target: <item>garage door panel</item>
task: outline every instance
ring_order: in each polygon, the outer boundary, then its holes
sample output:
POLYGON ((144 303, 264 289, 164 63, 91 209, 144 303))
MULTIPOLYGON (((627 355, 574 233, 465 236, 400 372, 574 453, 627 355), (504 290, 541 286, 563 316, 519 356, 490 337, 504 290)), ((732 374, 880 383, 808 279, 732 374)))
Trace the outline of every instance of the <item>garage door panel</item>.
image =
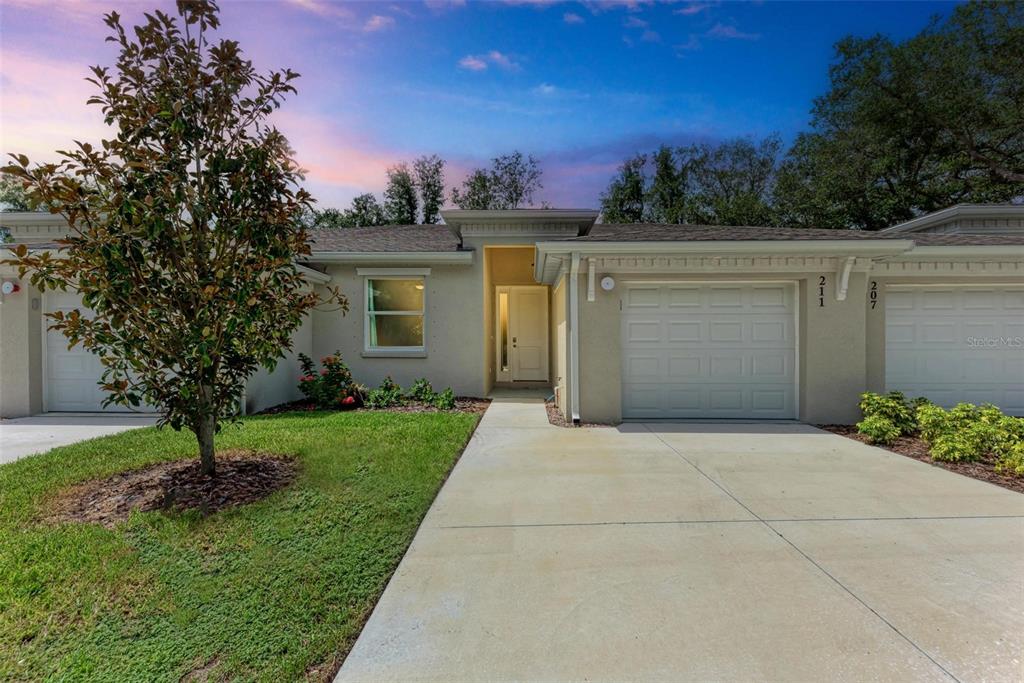
POLYGON ((950 406, 959 402, 992 403, 1009 412, 1021 414, 1020 386, 1024 384, 1024 346, 1013 338, 1024 335, 1024 321, 1019 305, 1024 299, 1024 286, 956 286, 936 288, 925 286, 895 285, 886 290, 886 335, 885 372, 887 390, 901 390, 911 396, 925 396, 941 405, 950 406))
POLYGON ((627 288, 624 298, 623 323, 623 416, 629 418, 741 418, 746 417, 795 418, 795 288, 788 284, 740 284, 660 285, 657 296, 646 284, 627 288), (654 364, 645 365, 643 375, 634 358, 659 356, 658 375, 652 376, 654 364), (657 340, 652 338, 655 322, 659 323, 657 340), (637 324, 646 323, 643 334, 638 333, 637 324), (657 311, 648 305, 658 300, 657 311))

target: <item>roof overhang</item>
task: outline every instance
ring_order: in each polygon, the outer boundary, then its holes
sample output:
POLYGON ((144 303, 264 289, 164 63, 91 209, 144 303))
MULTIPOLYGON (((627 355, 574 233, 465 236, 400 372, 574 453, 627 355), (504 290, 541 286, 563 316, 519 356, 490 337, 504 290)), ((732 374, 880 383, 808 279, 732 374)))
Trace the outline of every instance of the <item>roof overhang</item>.
POLYGON ((903 254, 915 247, 913 241, 896 239, 872 240, 784 240, 653 241, 613 242, 572 241, 538 242, 536 246, 535 277, 539 282, 552 283, 556 279, 562 262, 574 253, 586 256, 655 256, 661 258, 710 257, 854 257, 862 259, 889 258, 903 254))
POLYGON ((469 265, 474 262, 474 250, 458 250, 439 252, 314 252, 304 260, 313 263, 340 264, 412 264, 469 265))
POLYGON ((440 211, 445 223, 461 243, 465 237, 484 236, 546 237, 557 236, 580 236, 588 234, 599 215, 599 211, 587 209, 524 209, 502 210, 470 210, 454 209, 440 211))
POLYGON ((880 231, 884 233, 911 233, 920 231, 961 218, 995 219, 1000 218, 1021 218, 1024 214, 1024 204, 959 204, 942 210, 923 215, 880 231))

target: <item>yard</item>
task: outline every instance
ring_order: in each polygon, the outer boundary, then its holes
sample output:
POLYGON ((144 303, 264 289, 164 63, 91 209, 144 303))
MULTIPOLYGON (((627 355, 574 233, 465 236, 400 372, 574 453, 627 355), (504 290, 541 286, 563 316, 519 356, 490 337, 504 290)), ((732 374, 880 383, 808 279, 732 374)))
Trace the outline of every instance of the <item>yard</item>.
POLYGON ((362 411, 347 413, 295 413, 247 418, 241 425, 229 426, 218 438, 218 449, 249 449, 296 456, 299 470, 295 482, 265 500, 203 516, 198 513, 138 513, 112 530, 93 524, 52 524, 39 521, 55 493, 73 484, 161 461, 192 457, 196 447, 192 434, 147 428, 77 444, 0 467, 0 680, 81 679, 100 680, 329 679, 347 653, 475 425, 479 415, 458 412, 400 413, 362 411))

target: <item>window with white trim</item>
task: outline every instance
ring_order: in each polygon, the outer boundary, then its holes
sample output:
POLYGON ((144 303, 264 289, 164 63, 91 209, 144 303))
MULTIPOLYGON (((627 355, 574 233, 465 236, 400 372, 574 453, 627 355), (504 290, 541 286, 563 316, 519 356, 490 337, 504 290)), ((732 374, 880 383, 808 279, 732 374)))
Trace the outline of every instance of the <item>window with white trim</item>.
POLYGON ((424 352, 425 348, 425 278, 421 276, 397 276, 375 275, 366 277, 365 294, 365 350, 370 351, 424 352))

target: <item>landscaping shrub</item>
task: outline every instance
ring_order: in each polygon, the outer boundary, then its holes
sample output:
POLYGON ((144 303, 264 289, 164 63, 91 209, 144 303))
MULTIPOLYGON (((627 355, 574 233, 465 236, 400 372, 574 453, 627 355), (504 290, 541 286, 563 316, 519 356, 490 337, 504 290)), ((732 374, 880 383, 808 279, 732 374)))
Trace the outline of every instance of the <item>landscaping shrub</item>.
POLYGON ((455 408, 455 395, 450 386, 442 392, 436 395, 433 403, 436 408, 443 410, 451 410, 455 408))
MULTIPOLYGON (((865 418, 879 418, 887 420, 898 432, 897 436, 913 434, 917 429, 916 410, 919 401, 927 401, 927 399, 915 399, 913 404, 909 404, 903 393, 898 391, 892 391, 884 395, 868 392, 862 393, 859 406, 865 418)), ((878 420, 872 420, 869 424, 875 426, 881 425, 878 420)))
POLYGON ((868 436, 871 443, 887 445, 892 444, 901 434, 901 430, 889 419, 877 414, 867 416, 867 417, 856 425, 859 432, 868 436))
POLYGON ((1024 474, 1016 469, 1024 454, 1024 419, 1004 415, 997 407, 990 405, 977 406, 967 403, 961 403, 948 411, 934 405, 924 406, 917 412, 921 438, 929 444, 932 458, 945 461, 973 461, 992 455, 999 459, 997 471, 1006 471, 1016 474, 1024 474))
POLYGON ((336 351, 334 355, 330 355, 321 359, 322 368, 318 373, 312 359, 301 352, 299 358, 302 371, 298 386, 303 395, 316 406, 323 409, 340 408, 354 408, 362 405, 365 392, 362 387, 354 382, 351 371, 341 359, 340 352, 336 351))
POLYGON ((402 405, 406 402, 400 386, 388 375, 378 388, 370 391, 367 396, 365 403, 367 407, 376 409, 387 408, 402 405))
POLYGON ((407 399, 427 404, 433 404, 437 396, 436 392, 434 391, 430 382, 425 378, 415 379, 412 386, 406 394, 407 399))

